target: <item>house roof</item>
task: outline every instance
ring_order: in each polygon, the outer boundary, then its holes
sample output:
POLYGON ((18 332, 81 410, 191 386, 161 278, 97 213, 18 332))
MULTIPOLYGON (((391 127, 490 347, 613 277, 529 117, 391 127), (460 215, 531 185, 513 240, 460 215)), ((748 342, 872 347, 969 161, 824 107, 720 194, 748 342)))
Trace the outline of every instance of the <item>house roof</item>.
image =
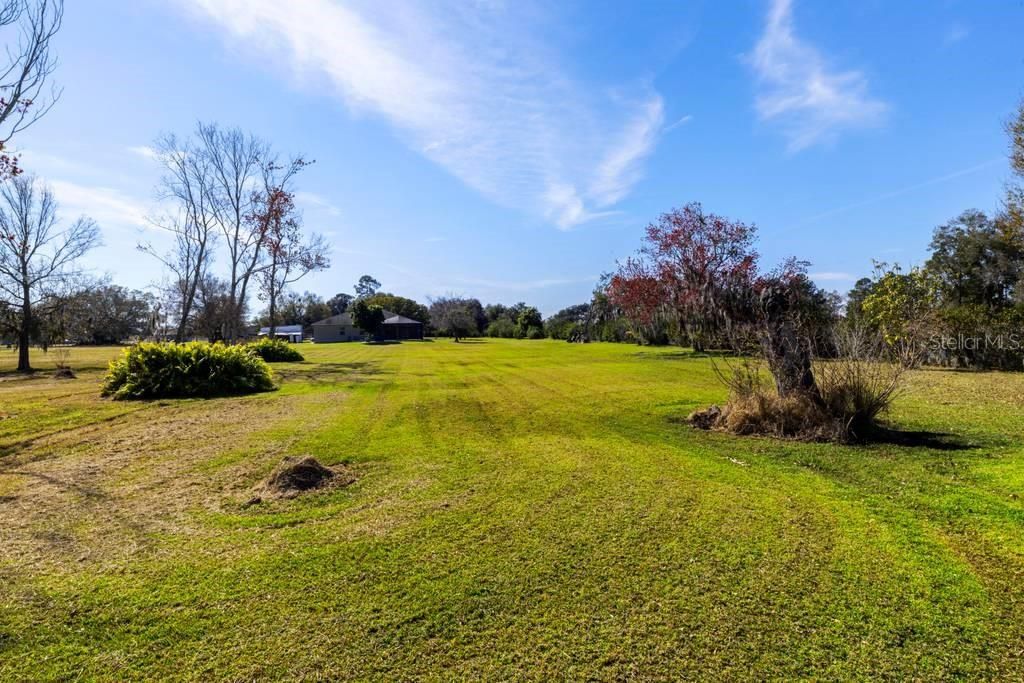
MULTIPOLYGON (((346 312, 346 313, 339 314, 314 323, 313 326, 345 326, 352 325, 351 314, 346 312)), ((401 324, 422 324, 422 323, 404 316, 398 315, 392 312, 384 310, 385 317, 384 324, 388 325, 401 324)))
POLYGON ((342 313, 313 323, 313 326, 334 325, 351 325, 351 315, 348 313, 342 313))
POLYGON ((384 325, 407 324, 414 324, 421 325, 422 323, 404 316, 398 315, 394 315, 384 320, 384 325))
MULTIPOLYGON (((303 330, 303 326, 301 324, 297 325, 286 325, 276 326, 275 330, 275 334, 301 334, 303 330)), ((258 334, 264 335, 269 334, 269 327, 261 327, 258 334)))

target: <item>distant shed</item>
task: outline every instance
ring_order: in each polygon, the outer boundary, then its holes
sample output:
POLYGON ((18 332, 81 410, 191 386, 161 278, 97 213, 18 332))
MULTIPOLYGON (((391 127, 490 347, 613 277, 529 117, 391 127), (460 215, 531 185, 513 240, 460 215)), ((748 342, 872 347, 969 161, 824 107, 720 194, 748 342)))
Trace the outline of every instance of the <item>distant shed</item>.
POLYGON ((424 339, 423 323, 400 315, 395 315, 386 318, 381 329, 381 337, 385 340, 420 340, 424 339))
MULTIPOLYGON (((285 340, 292 343, 297 343, 302 341, 303 337, 303 330, 302 325, 284 325, 275 327, 274 335, 276 338, 285 340)), ((261 327, 257 336, 264 337, 270 336, 270 327, 261 327)))

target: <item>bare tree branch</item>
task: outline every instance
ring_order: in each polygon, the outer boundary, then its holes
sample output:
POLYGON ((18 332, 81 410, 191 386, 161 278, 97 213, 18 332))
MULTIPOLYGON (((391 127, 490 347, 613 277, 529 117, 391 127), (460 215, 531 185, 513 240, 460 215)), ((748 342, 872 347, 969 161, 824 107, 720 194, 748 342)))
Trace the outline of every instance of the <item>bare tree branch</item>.
POLYGON ((18 333, 19 356, 18 371, 31 371, 28 350, 39 307, 46 301, 54 301, 64 296, 83 273, 76 268, 77 261, 100 242, 98 229, 92 219, 81 217, 65 230, 58 229, 57 204, 51 190, 32 176, 20 176, 0 184, 0 294, 0 304, 19 310, 18 333))
POLYGON ((0 6, 0 26, 19 33, 16 43, 7 42, 7 65, 0 72, 0 145, 5 145, 18 133, 31 125, 47 113, 61 96, 61 90, 51 86, 47 92, 46 85, 58 63, 51 51, 51 41, 61 28, 63 17, 63 0, 8 0, 0 6))

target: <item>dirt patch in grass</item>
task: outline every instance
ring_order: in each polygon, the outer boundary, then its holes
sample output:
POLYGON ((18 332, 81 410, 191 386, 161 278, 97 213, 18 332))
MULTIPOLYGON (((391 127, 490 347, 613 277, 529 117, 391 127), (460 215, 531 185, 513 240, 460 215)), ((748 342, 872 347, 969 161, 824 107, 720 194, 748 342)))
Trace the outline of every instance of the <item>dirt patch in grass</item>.
POLYGON ((43 573, 72 561, 119 565, 151 547, 155 533, 203 533, 191 512, 203 510, 217 511, 232 503, 271 462, 279 461, 290 440, 263 443, 252 431, 251 424, 275 425, 309 411, 311 402, 301 397, 281 397, 274 401, 245 398, 146 407, 146 418, 88 424, 43 436, 0 462, 0 493, 8 499, 0 508, 0 528, 4 528, 4 542, 0 544, 0 568, 43 573), (203 467, 210 461, 239 449, 246 450, 246 457, 214 471, 203 467), (61 543, 52 543, 52 533, 60 533, 61 543))

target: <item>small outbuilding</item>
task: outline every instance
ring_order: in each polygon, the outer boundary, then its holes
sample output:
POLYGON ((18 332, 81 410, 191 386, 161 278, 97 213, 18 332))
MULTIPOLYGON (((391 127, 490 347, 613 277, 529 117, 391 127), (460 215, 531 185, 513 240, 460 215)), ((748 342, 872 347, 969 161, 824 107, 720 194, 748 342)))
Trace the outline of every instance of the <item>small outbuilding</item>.
MULTIPOLYGON (((320 321, 313 323, 313 338, 316 343, 324 343, 352 341, 362 341, 366 335, 353 324, 349 313, 342 313, 320 321)), ((424 336, 423 323, 385 310, 385 320, 377 337, 378 340, 422 340, 424 336)))
MULTIPOLYGON (((302 325, 285 325, 281 326, 277 326, 274 331, 274 337, 280 339, 293 343, 300 343, 303 339, 303 329, 302 325)), ((270 327, 261 327, 258 333, 258 337, 265 337, 270 336, 270 327)))
POLYGON ((381 337, 385 340, 422 340, 424 335, 423 328, 423 323, 400 315, 393 315, 385 319, 381 329, 381 337))

